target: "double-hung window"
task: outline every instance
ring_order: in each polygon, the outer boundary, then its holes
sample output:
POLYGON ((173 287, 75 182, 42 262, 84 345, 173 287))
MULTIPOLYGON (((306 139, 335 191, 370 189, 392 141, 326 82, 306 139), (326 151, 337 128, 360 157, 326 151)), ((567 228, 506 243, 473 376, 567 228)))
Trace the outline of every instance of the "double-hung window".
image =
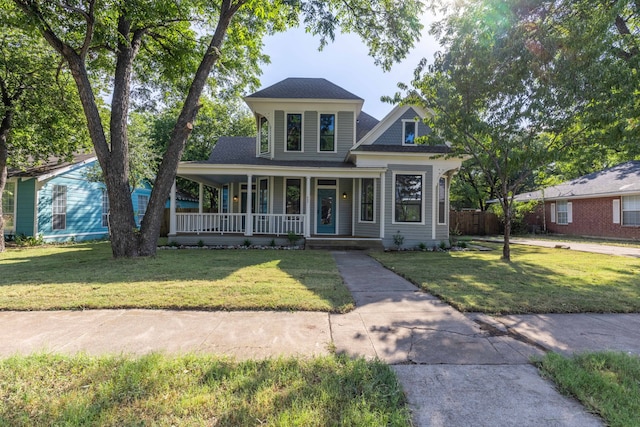
POLYGON ((286 116, 286 151, 294 152, 298 151, 302 151, 302 113, 288 113, 286 116))
POLYGON ((259 132, 260 150, 260 154, 264 154, 269 152, 269 121, 264 117, 260 118, 259 132))
POLYGON ((62 230, 66 229, 67 194, 67 187, 62 185, 53 185, 52 192, 52 230, 62 230))
POLYGON ((622 197, 622 224, 626 226, 640 226, 640 195, 636 195, 634 196, 626 196, 622 197))
POLYGON ((147 208, 149 201, 149 196, 145 195, 138 195, 137 199, 138 203, 138 220, 140 224, 141 224, 146 213, 147 208))
POLYGON ((447 191, 446 178, 440 177, 438 184, 438 224, 443 225, 441 224, 446 224, 446 213, 447 191))
POLYGON ((324 152, 335 152, 335 129, 336 119, 335 114, 320 114, 319 143, 319 151, 324 152))
POLYGON ((4 227, 5 231, 13 232, 15 227, 15 196, 16 182, 6 182, 4 191, 2 197, 2 214, 4 222, 4 227))
POLYGON ((419 174, 396 174, 395 179, 394 222, 398 223, 407 222, 422 222, 422 213, 423 175, 419 174))
POLYGON ((567 225, 568 223, 568 202, 566 201, 558 201, 556 204, 556 223, 562 225, 567 225))
POLYGON ((110 206, 109 201, 108 194, 106 189, 103 189, 102 194, 102 221, 101 223, 102 227, 108 227, 109 225, 109 216, 110 206))
POLYGON ((268 179, 259 179, 258 204, 259 202, 258 212, 264 214, 268 213, 269 197, 268 183, 268 179))
POLYGON ((365 222, 374 222, 374 211, 375 195, 374 178, 362 178, 361 181, 360 213, 360 221, 365 222))
POLYGON ((285 201, 285 213, 292 215, 301 214, 301 179, 286 179, 285 190, 286 194, 285 201))

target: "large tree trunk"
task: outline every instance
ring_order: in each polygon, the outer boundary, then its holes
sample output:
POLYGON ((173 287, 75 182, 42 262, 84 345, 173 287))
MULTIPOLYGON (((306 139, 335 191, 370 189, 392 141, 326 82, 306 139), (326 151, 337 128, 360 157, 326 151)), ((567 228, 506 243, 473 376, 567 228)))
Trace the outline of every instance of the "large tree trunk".
POLYGON ((245 1, 239 1, 234 4, 228 0, 224 0, 222 4, 218 24, 206 53, 198 68, 178 119, 174 128, 166 151, 158 171, 147 210, 141 227, 140 256, 154 256, 157 250, 157 243, 164 213, 165 204, 176 176, 177 168, 189 136, 193 128, 193 123, 200 107, 199 99, 206 84, 208 76, 220 56, 220 50, 232 18, 245 1))
POLYGON ((4 222, 2 204, 1 203, 7 179, 8 144, 9 132, 13 116, 13 110, 11 105, 7 105, 7 100, 3 99, 4 104, 7 109, 3 118, 0 124, 0 252, 5 252, 4 226, 4 222))

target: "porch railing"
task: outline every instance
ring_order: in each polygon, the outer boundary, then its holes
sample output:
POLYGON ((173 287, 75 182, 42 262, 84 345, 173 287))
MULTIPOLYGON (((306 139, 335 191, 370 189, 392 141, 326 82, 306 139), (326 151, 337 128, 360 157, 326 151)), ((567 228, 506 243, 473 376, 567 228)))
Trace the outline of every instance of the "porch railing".
MULTIPOLYGON (((176 233, 183 233, 210 234, 224 234, 226 233, 245 234, 247 230, 246 225, 246 214, 242 213, 176 213, 176 233)), ((252 234, 286 235, 290 232, 300 235, 304 235, 306 215, 272 214, 252 214, 253 224, 252 234)))

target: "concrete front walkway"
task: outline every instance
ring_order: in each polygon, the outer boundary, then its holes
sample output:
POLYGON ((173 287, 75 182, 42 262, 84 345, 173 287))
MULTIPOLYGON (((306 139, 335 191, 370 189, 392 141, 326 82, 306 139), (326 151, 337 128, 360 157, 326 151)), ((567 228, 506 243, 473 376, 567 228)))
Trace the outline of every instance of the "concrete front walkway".
POLYGON ((542 355, 541 347, 570 354, 575 351, 609 349, 640 353, 640 315, 573 315, 488 317, 481 315, 464 315, 391 272, 362 252, 333 252, 345 282, 352 292, 358 307, 348 314, 260 312, 207 312, 151 310, 104 310, 48 312, 0 312, 0 357, 46 351, 71 354, 82 352, 93 354, 143 354, 154 351, 170 353, 211 353, 228 355, 242 359, 281 356, 308 356, 330 354, 332 348, 350 355, 381 359, 392 365, 404 388, 417 426, 545 426, 602 426, 600 419, 587 413, 578 402, 561 396, 548 381, 542 379, 529 361, 530 356, 542 355))

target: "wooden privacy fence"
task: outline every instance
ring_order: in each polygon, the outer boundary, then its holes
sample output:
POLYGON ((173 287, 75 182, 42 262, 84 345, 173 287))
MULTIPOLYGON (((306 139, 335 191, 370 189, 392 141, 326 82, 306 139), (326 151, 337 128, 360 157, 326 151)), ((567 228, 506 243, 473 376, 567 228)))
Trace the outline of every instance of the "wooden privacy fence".
POLYGON ((503 228, 497 216, 491 212, 471 210, 458 211, 452 210, 450 213, 450 233, 453 235, 492 235, 503 233, 503 228))

